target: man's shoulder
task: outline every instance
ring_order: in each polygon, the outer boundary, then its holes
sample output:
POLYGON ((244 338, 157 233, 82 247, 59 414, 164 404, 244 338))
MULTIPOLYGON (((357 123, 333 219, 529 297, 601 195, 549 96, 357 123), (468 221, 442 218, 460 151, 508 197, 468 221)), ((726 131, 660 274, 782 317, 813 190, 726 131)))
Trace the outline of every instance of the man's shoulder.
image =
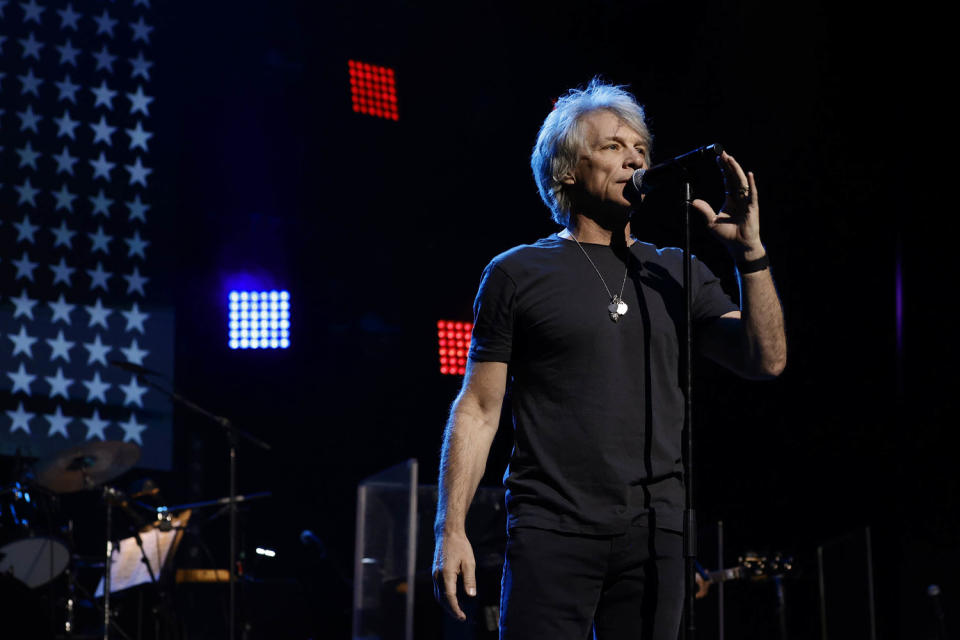
POLYGON ((677 262, 682 260, 683 252, 681 248, 672 246, 660 247, 651 243, 635 240, 631 248, 638 257, 645 261, 655 261, 667 263, 677 262))
POLYGON ((558 250, 562 250, 566 241, 555 234, 528 244, 524 244, 513 247, 495 256, 488 264, 488 269, 497 267, 509 272, 519 269, 524 269, 549 257, 556 254, 558 250))

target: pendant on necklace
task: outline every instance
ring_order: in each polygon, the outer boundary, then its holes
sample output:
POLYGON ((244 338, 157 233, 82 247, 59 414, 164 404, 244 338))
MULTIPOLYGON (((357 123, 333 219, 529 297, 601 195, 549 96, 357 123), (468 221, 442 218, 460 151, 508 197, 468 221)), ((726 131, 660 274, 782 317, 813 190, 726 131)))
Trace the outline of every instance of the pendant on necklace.
POLYGON ((621 299, 619 295, 615 295, 611 300, 611 302, 608 306, 608 310, 611 320, 615 323, 619 321, 620 317, 626 314, 628 310, 628 305, 621 299))

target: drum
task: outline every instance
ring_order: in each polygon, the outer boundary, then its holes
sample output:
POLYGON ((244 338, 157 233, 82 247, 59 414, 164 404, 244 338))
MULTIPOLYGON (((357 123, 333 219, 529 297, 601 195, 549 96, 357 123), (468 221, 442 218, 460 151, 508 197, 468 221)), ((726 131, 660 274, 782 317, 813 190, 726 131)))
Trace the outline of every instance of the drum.
POLYGON ((55 534, 53 511, 51 502, 40 495, 35 495, 22 483, 14 482, 0 489, 0 573, 14 578, 31 588, 42 586, 59 576, 67 567, 70 557, 69 549, 55 534))

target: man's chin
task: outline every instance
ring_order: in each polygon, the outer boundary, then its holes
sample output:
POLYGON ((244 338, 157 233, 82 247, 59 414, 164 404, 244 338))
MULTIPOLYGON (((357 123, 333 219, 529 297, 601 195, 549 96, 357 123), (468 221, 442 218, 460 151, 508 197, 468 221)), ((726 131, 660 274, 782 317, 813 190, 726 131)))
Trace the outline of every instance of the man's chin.
POLYGON ((596 221, 604 227, 610 229, 618 229, 623 227, 629 220, 632 206, 629 202, 623 203, 607 203, 598 210, 598 214, 596 221))

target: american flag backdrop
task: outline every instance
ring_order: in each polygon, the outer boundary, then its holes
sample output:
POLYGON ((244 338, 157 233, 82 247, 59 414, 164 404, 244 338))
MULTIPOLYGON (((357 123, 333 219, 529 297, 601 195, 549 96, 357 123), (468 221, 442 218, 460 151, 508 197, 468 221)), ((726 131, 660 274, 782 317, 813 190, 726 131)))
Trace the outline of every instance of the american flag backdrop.
POLYGON ((173 377, 173 304, 161 267, 171 249, 159 229, 170 224, 152 204, 159 180, 150 154, 154 139, 151 43, 153 35, 150 0, 84 1, 0 0, 0 293, 0 453, 42 458, 84 442, 107 440, 134 442, 141 447, 140 467, 170 468, 172 444, 172 410, 167 398, 109 362, 126 361, 173 377))

